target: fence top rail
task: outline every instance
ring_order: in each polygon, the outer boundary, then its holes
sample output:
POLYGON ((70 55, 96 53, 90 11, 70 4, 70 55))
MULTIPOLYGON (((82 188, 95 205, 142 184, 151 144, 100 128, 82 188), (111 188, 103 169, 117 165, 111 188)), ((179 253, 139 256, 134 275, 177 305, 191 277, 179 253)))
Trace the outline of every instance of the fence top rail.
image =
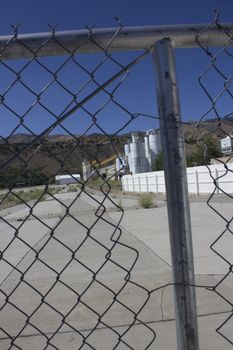
MULTIPOLYGON (((101 51, 101 49, 98 45, 106 49, 117 30, 116 28, 107 28, 105 29, 92 29, 91 34, 94 40, 86 40, 90 35, 90 30, 57 31, 55 34, 56 40, 49 40, 53 36, 52 32, 28 34, 19 34, 15 37, 11 36, 0 36, 0 54, 2 60, 32 57, 34 52, 38 56, 50 56, 66 54, 74 51, 77 46, 79 53, 91 53, 101 51), (48 40, 46 46, 44 43, 48 40), (58 41, 61 45, 56 44, 58 41)), ((204 24, 195 24, 160 26, 125 27, 119 28, 119 31, 112 42, 109 51, 131 51, 149 49, 153 47, 156 41, 169 37, 174 41, 177 48, 190 48, 199 46, 196 39, 197 34, 201 33, 200 41, 203 45, 214 46, 223 46, 227 40, 226 32, 232 36, 233 32, 233 23, 226 23, 219 26, 215 25, 211 26, 204 24)))

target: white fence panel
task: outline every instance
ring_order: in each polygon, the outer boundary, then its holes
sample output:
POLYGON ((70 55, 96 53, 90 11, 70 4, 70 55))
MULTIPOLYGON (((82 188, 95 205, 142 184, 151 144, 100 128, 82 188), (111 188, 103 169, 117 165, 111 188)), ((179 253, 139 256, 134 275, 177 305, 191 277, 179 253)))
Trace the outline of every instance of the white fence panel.
MULTIPOLYGON (((202 194, 211 193, 215 190, 216 193, 226 192, 229 193, 233 193, 233 163, 229 163, 226 170, 223 164, 210 165, 208 168, 205 166, 187 168, 187 172, 188 188, 190 194, 195 194, 197 195, 202 194), (220 189, 216 189, 214 182, 215 180, 220 189)), ((156 172, 151 172, 131 175, 127 175, 123 176, 122 181, 122 185, 123 191, 134 192, 147 192, 164 193, 166 192, 165 185, 164 171, 160 171, 156 172)))

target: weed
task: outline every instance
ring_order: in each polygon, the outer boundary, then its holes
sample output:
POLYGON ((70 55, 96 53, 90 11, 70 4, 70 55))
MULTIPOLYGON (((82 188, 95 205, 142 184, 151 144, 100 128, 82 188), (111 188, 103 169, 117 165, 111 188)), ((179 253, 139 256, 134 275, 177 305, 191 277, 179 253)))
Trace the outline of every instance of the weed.
POLYGON ((142 195, 141 193, 138 199, 139 205, 143 208, 150 208, 155 206, 155 195, 151 193, 143 193, 142 195))

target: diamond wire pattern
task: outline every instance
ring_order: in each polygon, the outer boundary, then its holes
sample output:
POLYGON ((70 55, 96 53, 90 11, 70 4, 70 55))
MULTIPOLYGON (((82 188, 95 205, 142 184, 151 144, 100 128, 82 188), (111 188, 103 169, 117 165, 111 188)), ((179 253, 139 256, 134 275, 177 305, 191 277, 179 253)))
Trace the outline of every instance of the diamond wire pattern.
MULTIPOLYGON (((1 263, 5 263, 9 268, 9 277, 16 276, 11 284, 5 279, 0 288, 1 295, 0 314, 10 313, 19 319, 17 330, 12 331, 10 324, 4 327, 4 321, 0 327, 3 339, 7 340, 7 349, 24 349, 21 340, 28 334, 41 336, 40 349, 60 349, 58 341, 59 335, 68 332, 73 332, 79 337, 75 339, 76 348, 97 349, 98 345, 96 341, 96 330, 102 328, 112 333, 112 349, 123 347, 132 349, 129 338, 134 325, 141 325, 147 332, 142 349, 148 349, 154 343, 156 334, 148 324, 139 318, 153 293, 173 285, 172 281, 150 290, 131 279, 131 274, 138 260, 138 250, 121 241, 123 232, 120 227, 123 211, 110 197, 111 182, 103 179, 99 173, 101 157, 98 149, 91 150, 85 149, 84 153, 87 159, 96 161, 96 174, 101 181, 99 189, 103 196, 101 200, 96 199, 88 190, 89 177, 85 182, 78 181, 79 189, 73 201, 64 201, 53 193, 48 180, 41 193, 33 204, 24 200, 14 188, 14 183, 8 183, 8 189, 0 200, 2 205, 11 194, 28 208, 27 214, 17 225, 3 216, 1 220, 11 232, 7 245, 1 251, 1 263), (44 194, 61 204, 63 214, 54 225, 50 225, 36 214, 36 209, 44 194), (48 230, 39 245, 33 245, 23 238, 22 233, 27 221, 32 219, 41 224, 41 230, 48 230), (129 285, 142 291, 145 295, 136 309, 121 301, 121 295, 129 285), (82 200, 83 194, 98 205, 93 217, 87 217, 73 212, 73 206, 82 200), (17 263, 11 260, 10 251, 16 240, 28 249, 26 256, 27 264, 17 263), (111 265, 113 269, 124 274, 117 285, 109 285, 105 280, 103 271, 111 265), (106 214, 105 199, 110 200, 122 213, 117 224, 113 223, 106 214), (104 310, 100 310, 96 304, 87 297, 91 291, 99 288, 106 299, 104 310), (108 320, 108 314, 115 311, 114 307, 122 307, 125 324, 124 331, 120 331, 121 321, 115 324, 108 320), (71 228, 79 228, 81 235, 70 244, 64 237, 64 223, 68 220, 71 228), (91 261, 85 261, 85 251, 90 249, 89 245, 100 251, 98 268, 92 266, 91 261), (126 248, 132 259, 127 266, 123 266, 114 254, 118 247, 126 248), (61 265, 54 266, 48 258, 50 243, 62 256, 61 265), (87 276, 84 286, 77 285, 74 281, 66 280, 68 274, 75 270, 79 273, 87 276), (95 229, 101 223, 107 225, 109 232, 108 239, 95 235, 95 229), (33 303, 30 308, 17 298, 22 288, 22 293, 33 295, 33 303), (33 274, 39 271, 48 275, 46 286, 33 278, 33 274), (52 298, 63 289, 63 296, 66 300, 66 310, 62 309, 58 300, 52 298), (44 312, 49 314, 53 321, 53 325, 38 323, 44 312), (90 328, 84 329, 80 315, 85 317, 89 313, 90 328)), ((51 35, 36 53, 18 39, 18 26, 14 27, 14 34, 7 44, 1 48, 1 52, 14 40, 19 41, 32 55, 19 69, 12 68, 8 62, 0 61, 1 65, 16 77, 1 94, 1 106, 19 120, 6 138, 1 136, 2 143, 12 155, 1 167, 2 171, 16 162, 22 166, 26 172, 38 151, 47 154, 56 166, 53 176, 63 171, 71 175, 67 163, 71 155, 76 152, 85 136, 95 126, 110 142, 101 150, 108 150, 109 143, 117 156, 119 151, 114 142, 114 137, 136 118, 142 116, 156 119, 156 117, 131 112, 117 100, 115 93, 127 79, 129 69, 148 53, 143 53, 127 65, 119 63, 110 52, 111 44, 122 28, 120 22, 114 36, 107 47, 101 48, 95 40, 91 27, 84 41, 91 40, 99 47, 103 55, 101 59, 91 71, 78 61, 78 46, 72 52, 56 39, 56 28, 51 26, 51 35), (110 103, 128 115, 127 121, 113 134, 109 135, 100 124, 101 113, 110 103), (39 51, 52 40, 68 53, 63 62, 54 70, 48 67, 37 55, 39 51), (64 157, 63 152, 50 152, 46 138, 58 126, 73 139, 72 147, 64 157), (59 79, 59 75, 69 62, 88 76, 86 80, 75 92, 59 79), (8 100, 8 95, 18 83, 35 99, 23 113, 17 112, 8 100), (23 76, 32 63, 37 65, 48 74, 51 78, 38 93, 33 88, 30 83, 23 80, 23 76), (38 136, 28 125, 30 113, 37 105, 52 118, 50 126, 38 136), (53 107, 43 101, 44 96, 55 83, 60 87, 70 99, 65 108, 58 112, 54 112, 53 107), (81 110, 89 121, 87 127, 81 135, 74 135, 64 123, 77 109, 81 110), (96 74, 109 60, 119 68, 119 74, 114 75, 105 83, 99 83, 96 74), (23 128, 32 136, 31 141, 16 152, 9 139, 23 128), (106 100, 93 111, 85 104, 99 93, 105 94, 106 100), (88 88, 94 84, 96 88, 95 93, 90 93, 88 88), (88 98, 79 99, 86 90, 88 98), (114 80, 116 82, 113 88, 109 88, 114 80), (28 150, 32 151, 30 156, 28 150)), ((223 135, 229 135, 224 122, 231 117, 232 113, 223 115, 219 103, 225 103, 226 95, 231 103, 232 96, 231 87, 232 76, 226 73, 218 64, 223 55, 233 58, 230 48, 233 35, 226 30, 226 45, 215 53, 202 44, 201 36, 209 26, 196 36, 197 43, 210 58, 210 63, 199 78, 200 85, 211 103, 209 109, 202 117, 197 125, 201 140, 204 144, 201 126, 209 117, 217 119, 214 132, 219 131, 223 135), (208 73, 212 69, 222 81, 222 86, 218 92, 213 93, 208 84, 208 73)), ((207 203, 219 215, 225 220, 227 226, 210 247, 219 257, 225 261, 229 268, 225 275, 215 286, 209 287, 232 307, 232 302, 225 296, 220 287, 232 274, 232 262, 217 250, 216 245, 226 233, 232 234, 231 226, 232 218, 227 219, 210 203, 216 191, 222 191, 228 198, 233 198, 218 185, 220 177, 216 178, 210 172, 215 188, 207 203)), ((232 317, 232 312, 217 330, 229 343, 233 343, 224 333, 224 327, 232 317)), ((210 24, 222 30, 217 14, 214 22, 210 24)), ((228 168, 228 163, 232 156, 224 164, 226 171, 225 175, 232 170, 228 168)), ((80 152, 76 156, 79 161, 84 157, 80 152)))
POLYGON ((94 126, 110 142, 102 150, 108 150, 110 145, 117 157, 119 150, 113 138, 140 114, 132 113, 117 100, 116 93, 127 80, 129 69, 143 58, 148 52, 143 52, 127 64, 121 64, 110 52, 111 44, 122 28, 120 23, 107 47, 103 48, 96 42, 91 27, 85 41, 90 40, 98 46, 102 53, 102 57, 92 70, 88 70, 78 59, 78 46, 72 52, 56 39, 56 28, 51 26, 51 34, 37 51, 32 51, 18 36, 19 26, 13 27, 14 33, 9 41, 1 50, 2 53, 12 41, 18 41, 32 56, 15 67, 11 62, 0 61, 0 66, 14 77, 8 86, 1 90, 1 108, 9 113, 14 124, 8 136, 1 135, 1 145, 7 148, 10 155, 1 165, 1 176, 16 164, 24 174, 28 172, 36 156, 40 152, 49 157, 55 166, 52 178, 62 172, 71 175, 68 165, 70 157, 74 152, 78 162, 82 160, 84 153, 88 160, 96 160, 96 171, 100 184, 99 189, 104 199, 98 200, 88 191, 88 183, 92 180, 91 176, 84 182, 77 180, 78 187, 75 198, 71 200, 64 200, 54 194, 50 185, 52 181, 50 176, 34 202, 27 201, 15 187, 18 179, 6 180, 7 189, 1 197, 0 202, 3 206, 11 198, 24 205, 24 216, 16 222, 3 215, 1 221, 9 236, 5 245, 1 247, 1 262, 8 270, 1 283, 0 326, 1 338, 6 341, 6 349, 23 349, 29 336, 40 336, 40 349, 60 349, 58 339, 60 335, 71 332, 75 333, 75 348, 98 349, 98 345, 95 341, 96 331, 101 328, 107 330, 112 336, 112 349, 121 348, 133 349, 129 336, 135 325, 143 327, 147 333, 143 343, 143 349, 148 349, 155 340, 155 332, 147 323, 140 319, 140 314, 150 298, 152 292, 131 279, 132 272, 138 260, 138 251, 122 241, 122 231, 120 227, 123 211, 110 197, 111 183, 108 179, 104 180, 98 170, 101 159, 98 149, 82 149, 82 155, 77 151, 84 138, 94 126), (99 122, 102 111, 109 105, 114 105, 119 111, 127 116, 126 120, 114 134, 109 135, 99 122), (54 70, 46 65, 38 56, 38 52, 52 40, 68 53, 60 65, 54 70), (64 134, 72 136, 72 146, 64 156, 63 152, 52 152, 48 145, 47 138, 58 125, 64 134), (59 79, 60 72, 71 62, 77 71, 86 75, 86 81, 74 91, 59 79), (45 220, 38 213, 37 209, 44 195, 56 202, 62 207, 62 214, 56 221, 45 220), (49 79, 39 92, 23 77, 32 64, 44 71, 49 79), (46 102, 45 96, 54 85, 60 88, 69 101, 61 111, 54 112, 54 106, 46 102), (86 129, 79 135, 74 135, 64 122, 72 116, 78 108, 88 120, 86 129), (50 125, 40 134, 35 133, 30 123, 31 113, 37 108, 49 116, 50 125), (136 307, 130 307, 122 298, 123 292, 129 285, 136 290, 140 290, 143 296, 136 307), (118 73, 109 77, 108 83, 99 83, 96 73, 109 61, 117 67, 118 73), (29 237, 25 236, 26 226, 29 220, 38 224, 42 233, 46 232, 37 244, 29 237), (11 94, 17 87, 28 94, 30 105, 25 101, 24 111, 20 111, 12 100, 11 94), (92 215, 74 211, 74 206, 78 208, 84 196, 92 200, 96 208, 92 215), (119 221, 115 224, 106 214, 106 199, 109 199, 121 212, 119 221), (12 137, 23 131, 31 136, 28 143, 16 150, 11 142, 12 137), (104 101, 92 111, 84 104, 101 92, 105 97, 104 101), (64 237, 68 225, 79 233, 71 243, 64 237), (120 277, 112 284, 106 283, 105 271, 109 270, 120 277), (15 246, 19 246, 26 253, 20 262, 13 255, 15 246), (89 296, 97 291, 97 296, 105 298, 103 309, 89 296), (98 258, 98 266, 85 258, 90 250, 94 251, 98 258), (126 250, 128 258, 125 267, 116 252, 120 249, 126 250), (103 237, 95 232, 98 225, 105 225, 109 234, 103 237), (57 251, 58 260, 55 265, 49 257, 49 248, 57 251), (84 276, 85 283, 80 284, 78 280, 69 280, 69 274, 84 276), (120 310, 124 320, 114 318, 114 313, 120 310), (60 305, 59 298, 66 299, 65 308, 60 305), (17 319, 15 328, 11 323, 11 318, 17 319), (95 87, 94 93, 89 92, 90 85, 95 87), (78 97, 86 92, 86 98, 78 97), (29 297, 31 304, 26 303, 29 297))
MULTIPOLYGON (((232 50, 233 34, 221 26, 219 19, 221 11, 216 12, 215 20, 210 24, 200 33, 196 36, 196 40, 202 50, 209 59, 209 63, 199 77, 199 83, 201 88, 207 97, 210 103, 208 109, 200 119, 197 128, 200 136, 200 140, 204 147, 205 156, 208 157, 208 148, 205 140, 205 136, 202 129, 202 123, 208 122, 208 118, 215 122, 215 128, 206 136, 210 137, 217 133, 222 137, 229 136, 232 140, 232 136, 228 130, 228 119, 232 120, 232 100, 233 96, 232 83, 233 71, 226 71, 228 65, 224 65, 226 61, 230 62, 232 68, 233 58, 232 50), (224 46, 216 49, 208 47, 202 43, 202 36, 209 27, 215 27, 225 34, 226 40, 224 46), (214 76, 215 82, 210 85, 209 76, 210 71, 214 76), (229 108, 228 112, 221 107, 229 108), (213 87, 219 89, 214 91, 213 87)), ((221 242, 227 235, 231 239, 233 233, 232 230, 232 224, 233 216, 228 217, 217 209, 213 202, 214 197, 220 192, 227 198, 232 199, 232 194, 227 192, 220 183, 232 170, 229 166, 232 159, 232 151, 227 155, 226 160, 219 160, 224 165, 225 173, 217 175, 212 173, 210 168, 206 165, 213 180, 214 188, 207 202, 208 206, 222 219, 225 226, 222 231, 211 245, 210 248, 217 256, 225 262, 226 266, 226 272, 215 285, 209 288, 221 298, 229 305, 229 313, 224 321, 216 330, 227 342, 233 345, 233 340, 229 333, 225 333, 228 323, 233 316, 232 309, 232 301, 226 294, 226 289, 224 285, 228 280, 231 290, 233 286, 232 281, 232 257, 229 257, 220 247, 221 242)))

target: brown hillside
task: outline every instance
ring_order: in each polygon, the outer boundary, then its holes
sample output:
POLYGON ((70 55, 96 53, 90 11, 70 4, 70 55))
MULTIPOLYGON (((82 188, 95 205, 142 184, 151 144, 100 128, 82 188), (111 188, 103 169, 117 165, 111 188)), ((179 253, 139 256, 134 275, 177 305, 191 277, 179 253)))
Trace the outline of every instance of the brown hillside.
MULTIPOLYGON (((109 157, 118 152, 123 152, 123 145, 130 136, 129 134, 107 137, 106 135, 96 134, 81 137, 77 135, 73 137, 65 135, 55 135, 47 137, 40 146, 40 142, 36 142, 24 152, 23 149, 34 140, 33 136, 22 134, 13 135, 7 142, 0 142, 0 166, 5 164, 10 160, 8 166, 12 167, 25 166, 26 163, 28 169, 40 169, 43 173, 49 177, 64 173, 82 173, 82 160, 95 160, 100 161, 109 157)), ((198 128, 194 123, 182 124, 184 134, 186 151, 187 155, 192 154, 195 150, 199 139, 204 136, 211 136, 215 138, 219 141, 228 134, 233 132, 233 121, 230 119, 223 120, 220 127, 216 121, 210 121, 201 123, 198 128)))

